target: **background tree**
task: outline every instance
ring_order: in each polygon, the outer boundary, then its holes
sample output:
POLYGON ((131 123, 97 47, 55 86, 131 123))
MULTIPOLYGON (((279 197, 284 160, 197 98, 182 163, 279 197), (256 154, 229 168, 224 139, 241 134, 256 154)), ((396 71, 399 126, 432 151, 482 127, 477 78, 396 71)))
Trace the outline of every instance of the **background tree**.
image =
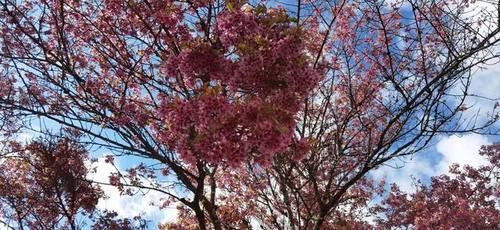
MULTIPOLYGON (((83 136, 80 142, 106 148, 116 156, 136 156, 143 160, 138 166, 112 175, 109 182, 130 195, 137 189, 161 191, 169 199, 158 204, 163 207, 174 201, 181 204, 182 215, 191 218, 199 229, 245 228, 253 220, 268 228, 317 229, 364 222, 355 216, 368 201, 371 194, 379 193, 381 188, 366 177, 369 171, 394 158, 414 154, 425 148, 438 132, 488 132, 487 127, 498 119, 494 110, 486 124, 464 122, 461 117, 473 70, 498 56, 494 51, 500 30, 498 3, 494 2, 480 17, 468 17, 468 1, 422 0, 396 1, 299 1, 277 8, 275 2, 215 1, 150 1, 146 0, 64 1, 60 0, 32 1, 2 0, 0 4, 0 62, 0 111, 5 115, 3 128, 6 136, 15 134, 19 128, 32 129, 35 120, 71 129, 83 136), (171 184, 157 181, 165 175, 176 178, 171 184)), ((48 133, 43 126, 38 131, 48 133)))
POLYGON ((99 185, 95 184, 87 178, 94 169, 88 151, 78 141, 78 136, 70 133, 64 133, 62 138, 40 137, 27 144, 23 144, 13 141, 5 143, 0 160, 0 223, 2 228, 17 229, 80 229, 92 227, 94 229, 145 229, 147 221, 140 217, 119 219, 115 211, 101 210, 96 209, 98 201, 106 198, 99 185))
POLYGON ((68 138, 56 140, 46 140, 42 139, 36 140, 24 146, 18 143, 11 143, 7 148, 11 150, 2 158, 0 165, 0 216, 6 221, 4 224, 14 229, 50 229, 59 228, 76 229, 82 222, 82 218, 94 213, 98 200, 104 195, 99 187, 86 180, 88 170, 85 164, 88 159, 88 153, 82 146, 68 138))
POLYGON ((447 175, 441 175, 433 178, 429 187, 419 183, 417 191, 412 194, 407 194, 399 190, 397 185, 393 185, 391 191, 380 208, 385 217, 378 220, 379 226, 386 228, 401 227, 415 227, 419 229, 437 228, 439 229, 456 228, 497 229, 500 225, 499 195, 500 185, 498 181, 500 177, 500 144, 488 146, 483 146, 480 152, 481 155, 488 157, 490 165, 476 168, 465 166, 461 168, 457 165, 450 167, 451 176, 447 175))

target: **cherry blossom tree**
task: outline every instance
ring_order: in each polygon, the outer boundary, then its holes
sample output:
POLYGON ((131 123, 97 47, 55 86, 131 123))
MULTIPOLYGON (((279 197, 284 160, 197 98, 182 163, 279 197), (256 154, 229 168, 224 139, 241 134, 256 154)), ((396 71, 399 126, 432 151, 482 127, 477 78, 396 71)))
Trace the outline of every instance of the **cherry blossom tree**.
POLYGON ((465 104, 473 72, 498 58, 495 48, 500 41, 499 3, 493 2, 477 17, 469 17, 470 1, 422 0, 377 1, 373 0, 296 1, 281 5, 277 2, 134 0, 53 0, 5 0, 0 2, 0 120, 3 134, 8 140, 24 129, 45 133, 50 131, 37 123, 56 124, 81 136, 80 143, 105 148, 111 153, 105 160, 117 168, 114 158, 120 157, 140 159, 136 166, 111 175, 109 183, 119 188, 124 196, 140 190, 154 190, 166 196, 158 204, 159 208, 179 203, 180 214, 179 223, 164 225, 173 228, 190 226, 201 229, 250 228, 255 221, 266 228, 289 229, 319 229, 364 225, 362 210, 374 195, 382 193, 383 186, 370 180, 367 173, 392 159, 417 153, 428 146, 434 136, 440 133, 488 132, 499 116, 494 109, 484 123, 463 119, 462 112, 471 108, 465 104))
MULTIPOLYGON (((296 134, 301 141, 285 152, 275 155, 271 166, 266 168, 251 165, 237 175, 236 180, 245 180, 234 187, 243 188, 236 197, 243 200, 254 199, 254 219, 263 225, 278 229, 299 229, 344 228, 355 223, 363 225, 366 215, 365 208, 374 196, 381 193, 383 185, 371 181, 367 174, 392 159, 415 154, 428 147, 435 135, 444 133, 489 132, 488 126, 499 120, 496 106, 489 115, 490 119, 481 124, 474 118, 468 119, 462 116, 463 111, 471 108, 464 103, 469 95, 468 89, 475 66, 498 55, 483 53, 482 49, 488 49, 498 40, 498 21, 468 21, 464 17, 468 2, 462 2, 452 7, 445 1, 419 1, 399 2, 389 5, 379 1, 349 2, 340 0, 330 15, 320 14, 320 20, 326 20, 323 25, 332 25, 325 31, 318 27, 318 33, 325 32, 320 48, 324 56, 318 55, 317 65, 326 65, 325 77, 304 103, 304 107, 299 113, 299 122, 296 128, 296 134), (471 29, 470 25, 490 22, 487 32, 471 29), (457 94, 451 92, 456 88, 460 89, 457 94), (486 39, 482 45, 478 38, 486 39)), ((323 9, 313 1, 311 7, 323 9)), ((235 215, 244 218, 248 221, 247 215, 235 215)))
POLYGON ((64 138, 56 141, 40 139, 26 145, 12 142, 6 149, 10 149, 2 158, 0 165, 0 216, 9 222, 2 223, 13 229, 47 229, 62 228, 75 229, 79 226, 81 217, 94 213, 98 201, 103 195, 99 187, 86 180, 88 169, 85 163, 89 154, 82 146, 68 138, 64 138))
POLYGON ((470 166, 465 166, 461 168, 456 164, 450 167, 450 175, 443 175, 432 178, 431 184, 427 186, 419 183, 417 191, 412 194, 407 194, 399 190, 397 185, 393 185, 392 189, 380 208, 385 217, 379 219, 379 226, 386 228, 392 228, 396 227, 403 228, 414 227, 418 229, 448 229, 452 228, 461 229, 497 229, 500 225, 500 211, 499 207, 500 193, 500 185, 498 181, 500 174, 500 144, 488 146, 483 146, 479 154, 488 157, 490 165, 474 168, 470 166))
POLYGON ((146 220, 140 217, 119 219, 115 211, 103 210, 97 210, 98 201, 106 198, 100 187, 88 179, 88 175, 93 171, 92 162, 85 147, 78 143, 78 136, 66 132, 62 138, 55 138, 51 137, 39 138, 27 144, 11 141, 4 146, 0 160, 0 227, 11 229, 81 229, 90 226, 94 229, 144 229, 147 224, 146 220))

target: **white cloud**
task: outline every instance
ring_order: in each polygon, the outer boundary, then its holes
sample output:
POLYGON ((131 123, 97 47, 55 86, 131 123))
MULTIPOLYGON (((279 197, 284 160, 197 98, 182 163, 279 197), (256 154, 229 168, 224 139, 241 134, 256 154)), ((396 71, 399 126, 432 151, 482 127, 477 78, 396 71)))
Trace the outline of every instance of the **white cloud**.
POLYGON ((37 135, 31 132, 23 132, 19 134, 18 134, 16 138, 16 139, 22 143, 27 143, 33 139, 33 138, 37 137, 37 135))
MULTIPOLYGON (((500 95, 499 91, 500 87, 500 65, 494 66, 485 66, 489 69, 479 71, 474 74, 471 79, 471 83, 469 89, 468 96, 463 104, 467 109, 461 113, 461 125, 465 128, 471 128, 474 124, 477 128, 481 126, 492 119, 495 115, 499 115, 500 108, 495 108, 495 104, 500 102, 500 95)), ((459 95, 463 94, 463 86, 457 85, 450 93, 459 95)), ((459 104, 459 98, 455 98, 454 103, 459 104)), ((497 122, 493 128, 497 128, 500 122, 497 122)))
POLYGON ((412 192, 416 189, 414 185, 414 178, 424 181, 430 178, 430 177, 448 173, 450 167, 453 163, 457 163, 461 165, 467 164, 472 166, 476 166, 488 164, 487 160, 478 154, 480 147, 492 143, 484 136, 473 134, 466 135, 442 137, 437 144, 435 150, 437 151, 418 155, 413 158, 395 159, 387 164, 391 166, 383 166, 378 169, 371 172, 371 176, 377 181, 384 178, 388 184, 396 183, 400 186, 401 190, 408 192, 412 192))
POLYGON ((4 230, 11 229, 7 224, 4 224, 7 222, 1 214, 0 215, 0 230, 4 230))
MULTIPOLYGON (((166 197, 166 195, 155 191, 149 191, 144 194, 140 193, 133 196, 121 196, 119 190, 113 186, 105 185, 101 185, 108 199, 100 200, 97 206, 101 211, 106 209, 116 211, 120 218, 131 218, 135 216, 140 216, 147 220, 151 221, 149 226, 154 227, 160 223, 176 221, 178 212, 174 205, 160 210, 158 206, 162 202, 161 199, 166 197)), ((117 171, 112 165, 105 162, 103 158, 99 158, 96 164, 97 171, 89 176, 90 179, 99 182, 108 183, 110 174, 117 171)), ((115 159, 115 163, 118 164, 115 159)))
POLYGON ((376 170, 372 171, 371 174, 376 181, 380 181, 381 179, 385 179, 386 183, 388 184, 397 183, 401 190, 408 192, 412 192, 416 190, 416 188, 414 185, 415 179, 421 179, 429 177, 434 175, 434 171, 430 161, 422 157, 415 158, 396 159, 381 167, 376 170))
POLYGON ((492 143, 484 136, 474 134, 470 134, 459 137, 460 136, 452 136, 444 138, 440 140, 436 147, 438 152, 441 154, 442 158, 435 170, 436 175, 447 173, 451 164, 456 163, 462 165, 466 164, 477 167, 478 166, 488 164, 488 160, 479 155, 479 150, 481 146, 486 145, 492 143))

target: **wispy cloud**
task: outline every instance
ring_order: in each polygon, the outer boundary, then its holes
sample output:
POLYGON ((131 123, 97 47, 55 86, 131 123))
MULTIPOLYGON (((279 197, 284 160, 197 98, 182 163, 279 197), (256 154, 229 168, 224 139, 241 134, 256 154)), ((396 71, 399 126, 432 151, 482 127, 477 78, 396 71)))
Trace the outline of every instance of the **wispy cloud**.
POLYGON ((486 159, 479 155, 479 150, 481 146, 492 143, 487 137, 475 134, 469 134, 461 136, 448 136, 442 137, 434 148, 427 152, 416 156, 414 158, 396 159, 388 163, 389 166, 383 166, 371 173, 375 180, 380 180, 385 177, 387 184, 397 183, 403 191, 410 192, 415 191, 414 180, 417 179, 424 182, 428 181, 430 177, 448 173, 449 168, 452 164, 457 163, 462 165, 467 164, 472 166, 476 166, 488 164, 486 159))
MULTIPOLYGON (((149 227, 155 227, 160 223, 175 221, 177 218, 177 210, 174 205, 165 209, 161 209, 158 207, 165 195, 155 191, 148 191, 131 196, 122 196, 116 187, 107 185, 102 185, 102 188, 108 198, 106 199, 100 200, 97 206, 101 211, 106 209, 116 211, 120 218, 131 218, 135 216, 140 216, 145 219, 150 221, 149 227)), ((91 179, 98 182, 108 183, 110 174, 117 170, 111 165, 105 162, 103 158, 99 158, 95 166, 96 166, 97 171, 88 177, 91 179)), ((115 161, 116 164, 119 168, 119 162, 115 161)))

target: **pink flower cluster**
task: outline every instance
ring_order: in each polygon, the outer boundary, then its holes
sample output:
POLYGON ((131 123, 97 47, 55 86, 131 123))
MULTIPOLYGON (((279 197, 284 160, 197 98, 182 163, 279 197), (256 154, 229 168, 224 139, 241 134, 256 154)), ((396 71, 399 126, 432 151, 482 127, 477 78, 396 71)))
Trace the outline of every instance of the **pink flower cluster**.
POLYGON ((174 150, 179 152, 183 158, 191 162, 199 158, 212 162, 224 161, 234 166, 251 157, 257 162, 264 165, 269 163, 273 154, 287 150, 292 140, 296 115, 303 100, 319 79, 319 73, 313 69, 300 36, 304 33, 290 24, 284 11, 275 10, 268 12, 257 12, 227 11, 218 16, 217 29, 222 47, 215 47, 204 42, 194 42, 190 48, 183 50, 179 55, 170 57, 166 67, 168 76, 180 76, 189 92, 195 92, 189 96, 181 95, 174 97, 163 95, 156 113, 161 122, 156 127, 159 138, 174 150))

